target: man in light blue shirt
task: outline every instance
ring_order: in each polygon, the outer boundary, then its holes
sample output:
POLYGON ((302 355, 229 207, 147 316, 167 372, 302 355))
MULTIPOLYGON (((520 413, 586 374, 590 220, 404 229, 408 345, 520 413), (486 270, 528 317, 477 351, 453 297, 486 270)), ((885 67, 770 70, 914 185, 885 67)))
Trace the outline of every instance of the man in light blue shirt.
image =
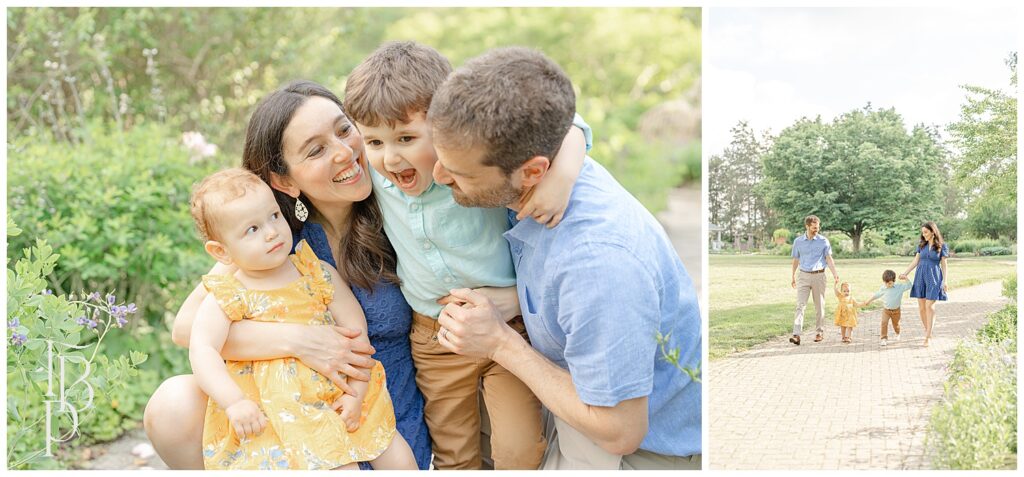
POLYGON ((806 233, 795 238, 792 248, 792 271, 791 284, 797 291, 797 302, 792 336, 789 341, 799 346, 803 324, 804 312, 809 296, 813 296, 816 312, 816 332, 815 343, 824 340, 823 329, 824 316, 825 280, 824 272, 826 265, 831 270, 835 283, 839 284, 839 279, 832 256, 830 242, 826 237, 818 234, 820 227, 820 219, 813 214, 804 218, 806 233), (797 275, 798 268, 801 274, 797 275))
MULTIPOLYGON (((699 307, 694 285, 660 225, 600 164, 586 158, 561 224, 550 230, 530 219, 517 222, 506 234, 516 269, 519 304, 530 336, 530 344, 503 323, 496 308, 486 297, 467 289, 451 290, 466 305, 446 305, 439 317, 441 343, 456 353, 493 359, 525 382, 554 416, 549 431, 550 441, 543 468, 700 469, 701 444, 701 385, 678 367, 699 371, 701 342, 699 307), (678 349, 677 365, 665 357, 678 349)), ((452 188, 456 201, 468 207, 512 206, 544 177, 566 129, 570 126, 576 103, 571 84, 559 67, 539 53, 521 48, 504 48, 474 59, 451 75, 434 96, 429 112, 439 162, 434 169, 435 180, 452 188)))

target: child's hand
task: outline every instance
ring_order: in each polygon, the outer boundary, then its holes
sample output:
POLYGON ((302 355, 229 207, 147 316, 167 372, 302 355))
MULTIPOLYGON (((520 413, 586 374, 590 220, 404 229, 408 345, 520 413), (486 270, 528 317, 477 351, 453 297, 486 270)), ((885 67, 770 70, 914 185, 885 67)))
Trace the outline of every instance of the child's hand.
POLYGON ((905 272, 904 274, 900 274, 898 278, 901 280, 904 280, 909 281, 908 276, 905 272))
MULTIPOLYGON (((360 427, 361 409, 363 403, 362 399, 348 394, 344 394, 334 403, 340 407, 340 416, 346 424, 348 432, 354 432, 360 427)), ((339 409, 335 406, 335 410, 339 409)))
POLYGON ((561 187, 556 181, 546 180, 539 183, 521 199, 517 219, 522 220, 527 217, 531 217, 537 222, 550 228, 556 226, 562 219, 572 191, 572 183, 567 187, 561 187))
POLYGON ((267 419, 256 403, 247 399, 242 399, 227 407, 225 411, 236 434, 240 438, 260 435, 267 425, 267 419))

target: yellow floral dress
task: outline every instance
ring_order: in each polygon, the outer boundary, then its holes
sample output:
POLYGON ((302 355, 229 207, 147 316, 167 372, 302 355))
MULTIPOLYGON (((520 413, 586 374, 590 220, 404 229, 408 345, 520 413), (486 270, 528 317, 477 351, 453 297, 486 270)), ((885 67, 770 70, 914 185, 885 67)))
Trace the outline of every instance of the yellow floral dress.
POLYGON ((854 302, 852 298, 839 294, 838 297, 839 303, 836 309, 834 325, 845 327, 857 327, 857 310, 860 308, 854 302))
MULTIPOLYGON (((396 432, 393 406, 385 386, 385 372, 379 361, 372 370, 368 393, 363 402, 360 428, 349 434, 344 422, 330 405, 343 394, 330 380, 293 358, 258 361, 225 361, 229 373, 248 398, 258 404, 268 419, 268 425, 261 435, 239 440, 222 408, 210 398, 205 418, 203 441, 203 455, 206 469, 330 469, 350 463, 374 460, 389 446, 396 432)), ((329 271, 325 269, 304 240, 290 258, 302 276, 284 288, 269 290, 248 290, 234 276, 210 275, 203 276, 203 283, 231 321, 246 319, 268 322, 294 323, 308 325, 331 325, 335 323, 326 305, 333 299, 334 289, 329 271)))

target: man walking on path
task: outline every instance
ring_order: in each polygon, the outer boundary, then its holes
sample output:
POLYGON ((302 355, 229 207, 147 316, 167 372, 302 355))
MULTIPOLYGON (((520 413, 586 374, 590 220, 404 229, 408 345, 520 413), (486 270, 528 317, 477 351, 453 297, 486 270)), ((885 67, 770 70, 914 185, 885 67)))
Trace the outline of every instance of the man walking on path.
POLYGON ((816 215, 810 215, 804 218, 806 233, 796 238, 792 248, 792 273, 791 284, 797 291, 797 301, 793 331, 793 337, 788 341, 799 346, 804 314, 809 294, 813 296, 816 313, 816 332, 815 343, 823 340, 824 301, 826 284, 824 271, 826 264, 831 271, 836 285, 840 282, 832 256, 830 242, 826 237, 819 235, 820 221, 816 215))

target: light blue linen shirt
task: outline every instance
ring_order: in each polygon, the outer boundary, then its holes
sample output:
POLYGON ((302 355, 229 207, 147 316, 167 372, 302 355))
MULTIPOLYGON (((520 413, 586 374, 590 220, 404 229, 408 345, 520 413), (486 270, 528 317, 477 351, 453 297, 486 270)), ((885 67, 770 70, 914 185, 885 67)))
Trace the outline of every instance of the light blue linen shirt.
POLYGON ((911 289, 913 284, 910 281, 896 282, 891 288, 884 285, 874 294, 873 298, 877 298, 881 297, 883 302, 883 306, 888 309, 898 309, 901 307, 902 297, 903 293, 911 289))
POLYGON ((797 237, 793 242, 791 257, 799 259, 799 269, 806 272, 814 272, 820 270, 824 270, 827 264, 826 257, 832 255, 832 252, 829 240, 821 234, 816 234, 814 238, 809 240, 806 233, 797 237))
POLYGON ((532 346, 557 365, 568 370, 580 399, 589 405, 610 407, 629 399, 648 397, 648 432, 639 448, 664 455, 685 456, 701 453, 701 386, 664 359, 655 337, 659 333, 670 336, 666 349, 680 349, 680 364, 693 369, 701 360, 700 312, 694 285, 659 222, 601 166, 588 157, 577 181, 562 222, 551 230, 532 220, 515 221, 515 212, 509 212, 510 223, 516 223, 505 235, 510 244, 518 278, 520 304, 532 346))
MULTIPOLYGON (((516 285, 516 277, 508 245, 502 235, 509 227, 506 208, 470 208, 459 206, 454 200, 450 187, 433 182, 420 196, 408 196, 386 178, 371 168, 370 175, 377 200, 382 212, 384 229, 396 252, 397 260, 397 273, 402 282, 401 289, 403 295, 414 311, 435 319, 443 307, 435 302, 455 288, 507 287, 516 285)), ((580 116, 575 115, 574 124, 583 130, 588 151, 592 143, 592 131, 580 116)))

